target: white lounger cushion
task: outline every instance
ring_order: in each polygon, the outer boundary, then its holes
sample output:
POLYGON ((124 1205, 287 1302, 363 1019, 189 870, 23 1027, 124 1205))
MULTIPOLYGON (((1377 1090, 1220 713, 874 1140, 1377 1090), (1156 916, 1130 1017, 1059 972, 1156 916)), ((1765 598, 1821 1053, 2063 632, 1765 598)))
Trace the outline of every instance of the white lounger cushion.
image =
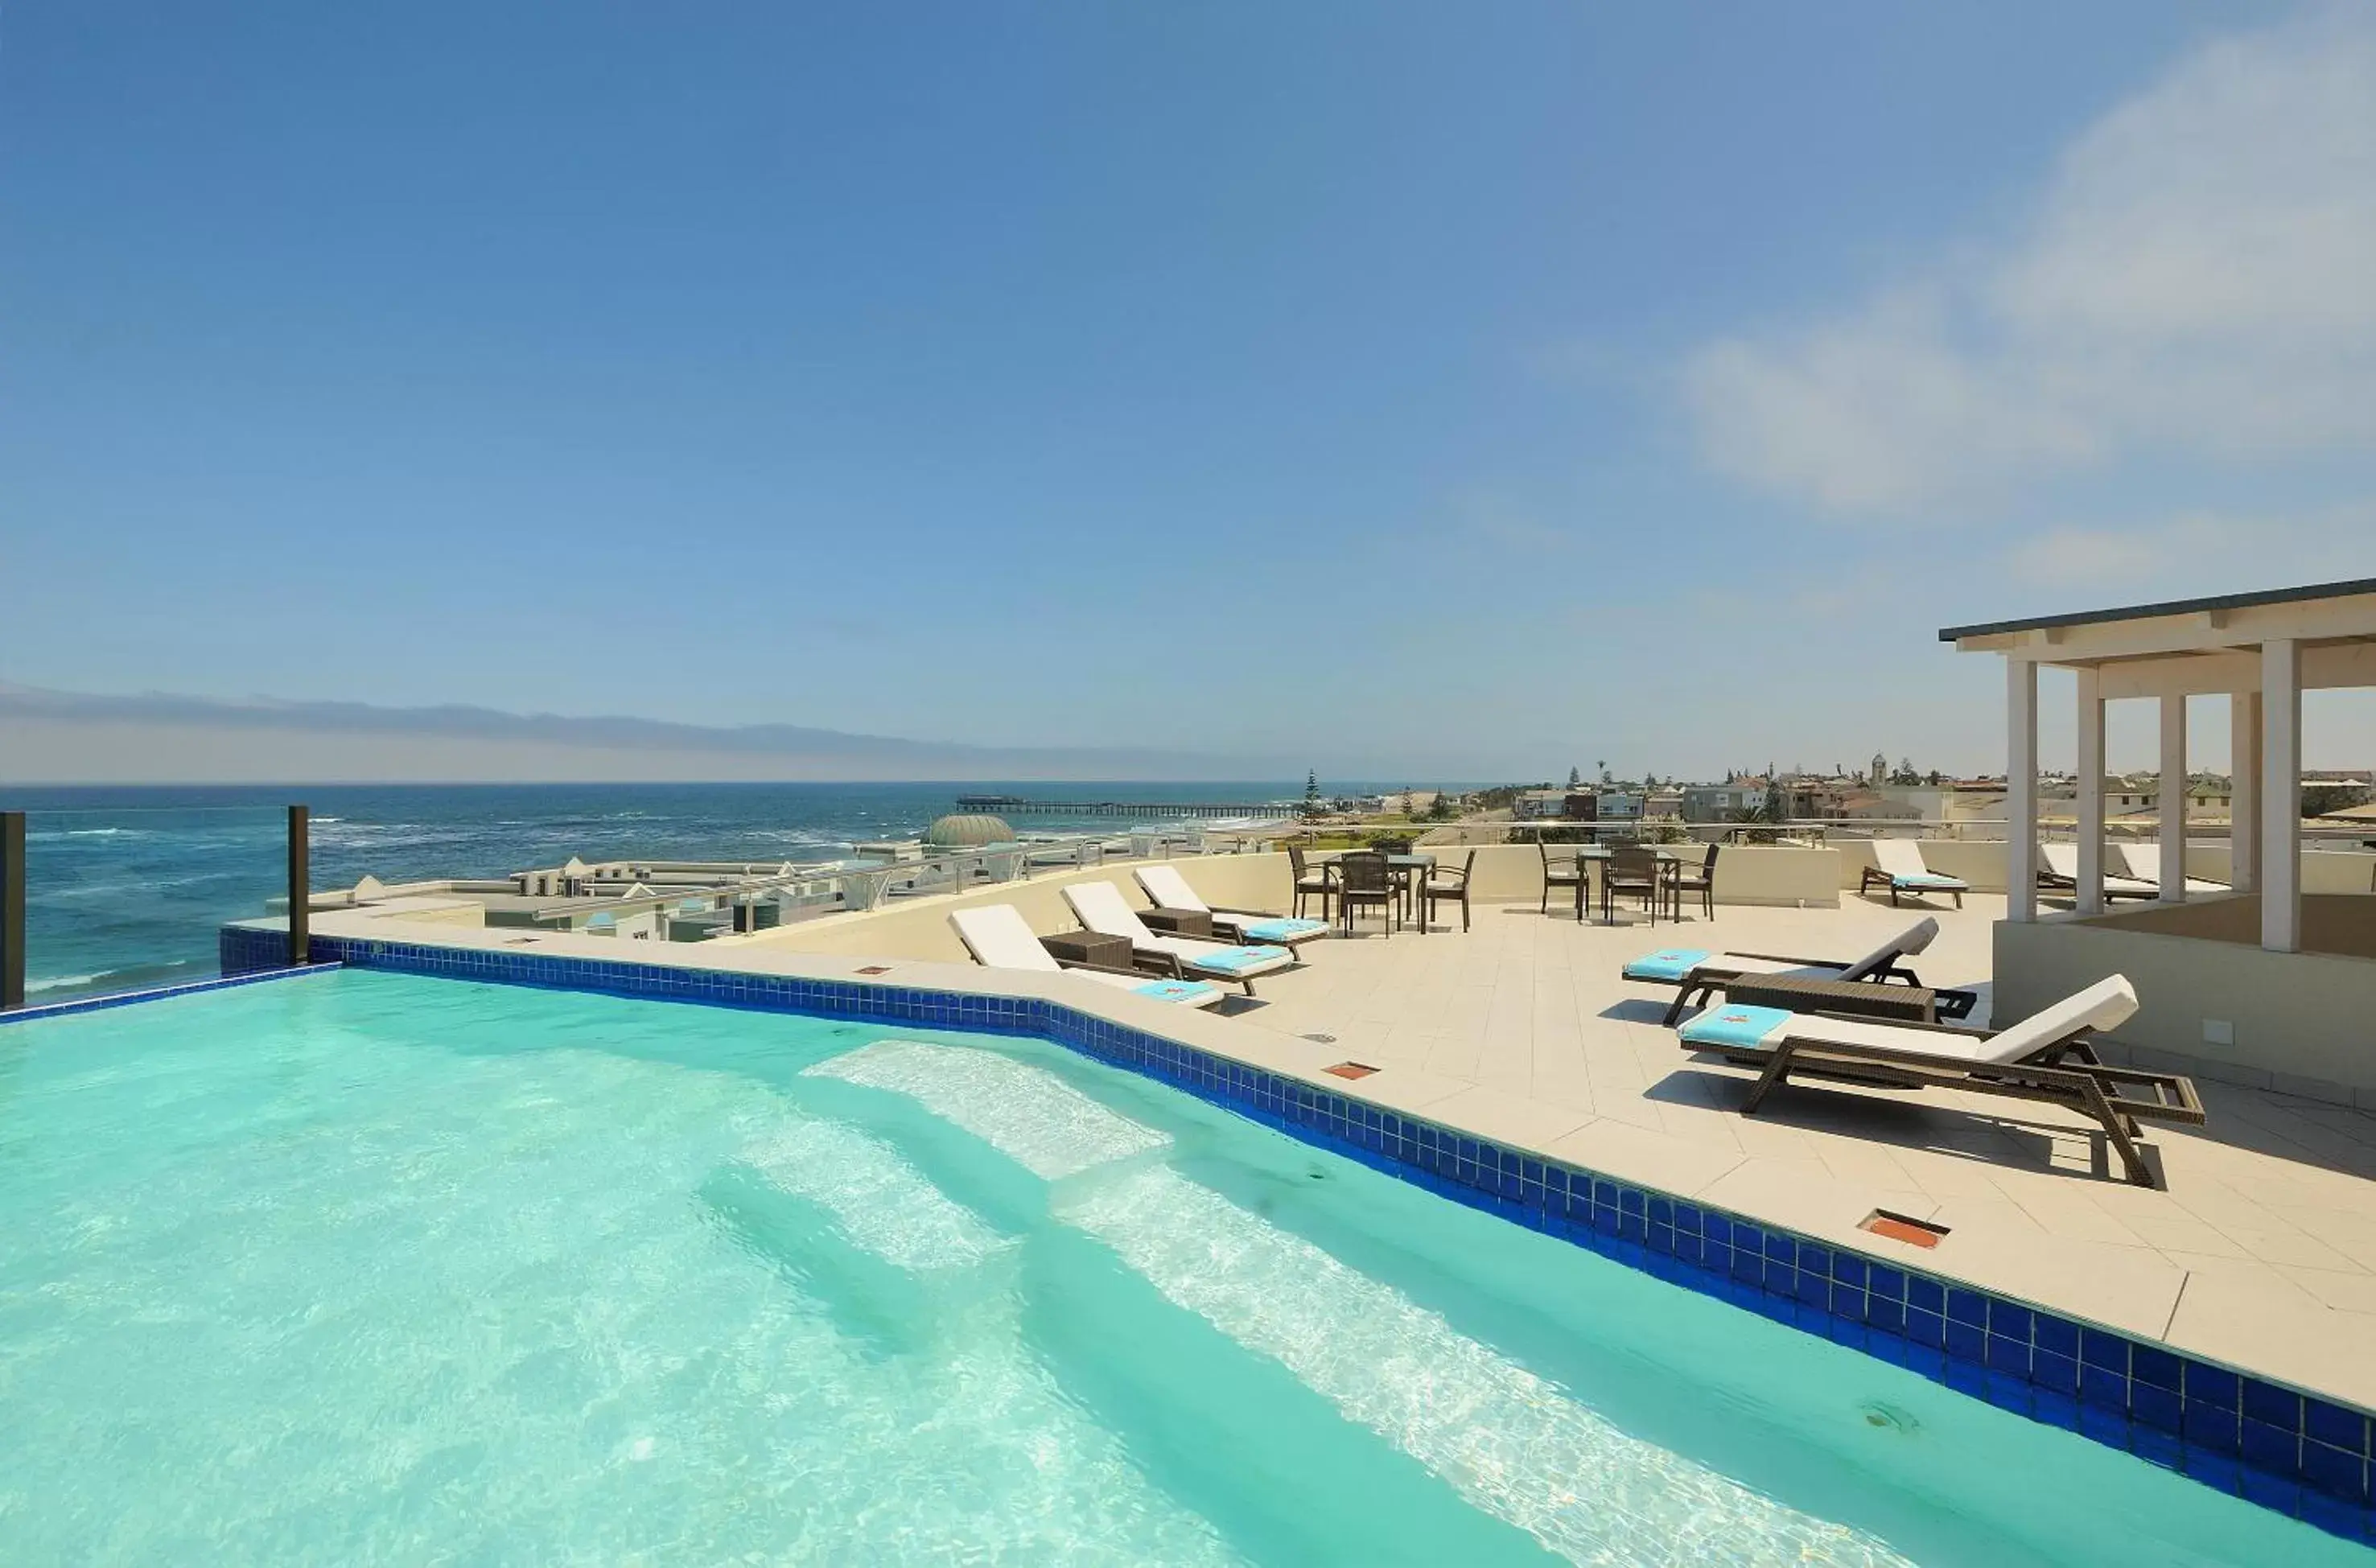
POLYGON ((949 921, 977 962, 986 967, 1022 970, 1058 971, 1063 968, 1042 944, 1015 906, 1002 904, 956 910, 949 915, 949 921))
POLYGON ((1916 841, 1906 839, 1876 838, 1870 841, 1877 867, 1895 882, 1910 887, 1962 888, 1967 886, 1962 880, 1930 872, 1916 841))
POLYGON ((1062 972, 1120 989, 1200 1008, 1217 1004, 1225 993, 1218 987, 1201 982, 1184 986, 1150 976, 1130 976, 1094 970, 1067 970, 1045 949, 1014 905, 993 905, 951 912, 949 921, 976 960, 985 967, 1039 972, 1062 972))
POLYGON ((1940 932, 1936 919, 1924 917, 1842 970, 1839 978, 1855 980, 1888 968, 1899 957, 1924 952, 1940 932))
POLYGON ((1175 866, 1158 864, 1135 868, 1134 874, 1144 891, 1158 909, 1206 913, 1218 927, 1234 928, 1243 940, 1292 946, 1328 935, 1328 922, 1263 915, 1252 912, 1214 910, 1197 895, 1175 866))
MULTIPOLYGON (((2126 843, 2115 847, 2131 876, 2158 891, 2162 881, 2162 861, 2160 846, 2156 843, 2126 843)), ((2183 884, 2188 892, 2231 892, 2228 885, 2189 876, 2183 884)))
POLYGON ((1756 1008, 1717 1008, 1681 1027, 1684 1042, 1710 1049, 1769 1049, 1788 1039, 1809 1045, 1833 1044, 1871 1047, 1933 1057, 1947 1063, 2011 1063, 2080 1028, 2108 1030, 2129 1019, 2138 1007, 2135 992, 2124 977, 2116 975, 2097 982, 1991 1037, 1756 1008), (1740 1025, 1762 1022, 1767 1026, 1752 1039, 1741 1039, 1740 1025), (1695 1039, 1693 1030, 1703 1022, 1711 1038, 1695 1039))
POLYGON ((1175 866, 1158 864, 1136 868, 1134 873, 1141 887, 1158 908, 1181 910, 1211 913, 1211 909, 1194 891, 1175 866))
POLYGON ((1135 948, 1170 953, 1185 963, 1207 965, 1234 978, 1248 978, 1292 965, 1292 956, 1284 949, 1252 948, 1190 938, 1158 935, 1149 930, 1127 903, 1120 887, 1110 882, 1088 882, 1064 886, 1062 894, 1084 926, 1094 932, 1128 938, 1135 948), (1273 953, 1277 956, 1242 960, 1239 955, 1273 953))
MULTIPOLYGON (((2049 871, 2059 877, 2075 884, 2078 880, 2078 846, 2074 843, 2046 843, 2040 845, 2040 851, 2049 871)), ((2108 869, 2102 878, 2106 891, 2156 891, 2157 885, 2122 876, 2108 869)))

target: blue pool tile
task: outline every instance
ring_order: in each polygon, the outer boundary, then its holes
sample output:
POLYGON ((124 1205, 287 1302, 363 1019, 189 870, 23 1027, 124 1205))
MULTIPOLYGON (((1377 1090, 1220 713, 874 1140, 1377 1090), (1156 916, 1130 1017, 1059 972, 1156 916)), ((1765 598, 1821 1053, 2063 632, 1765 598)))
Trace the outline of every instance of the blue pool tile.
POLYGON ((2303 1430, 2307 1436, 2323 1444, 2363 1455, 2367 1453, 2367 1417, 2319 1398, 2305 1396, 2302 1402, 2304 1414, 2303 1430))
POLYGON ((2075 1360, 2079 1352, 2079 1329, 2076 1324, 2050 1313, 2041 1312, 2034 1314, 2032 1338, 2038 1350, 2075 1360))
POLYGON ((2130 1385, 2130 1412, 2133 1421, 2172 1434, 2180 1433, 2182 1427, 2182 1399, 2172 1391, 2156 1385, 2132 1380, 2130 1385))
POLYGON ((1933 1348, 1942 1348, 1944 1344, 1944 1319, 1937 1313, 1909 1309, 1906 1314, 1905 1336, 1917 1345, 1933 1348))
POLYGON ((1867 1288, 1868 1267, 1866 1260, 1850 1252, 1840 1250, 1832 1253, 1832 1275, 1835 1280, 1853 1289, 1861 1291, 1867 1288))
POLYGON ((1703 1234, 1705 1230, 1704 1222, 1704 1212, 1696 1206, 1679 1202, 1675 1204, 1673 1222, 1678 1231, 1687 1234, 1703 1234))
POLYGON ((1986 1336, 1986 1358, 1988 1366, 1993 1371, 2001 1371, 2018 1375, 2027 1382, 2032 1372, 2032 1351, 2028 1342, 1991 1333, 1986 1336))
POLYGON ((2036 1392, 2025 1377, 1990 1369, 1984 1372, 1984 1393, 1990 1404, 2026 1416, 2030 1411, 2036 1392))
POLYGON ((1987 1336, 1984 1331, 1968 1323, 1949 1318, 1944 1323, 1944 1344, 1949 1356, 1957 1360, 1978 1363, 1985 1362, 1987 1350, 1987 1336))
POLYGON ((2220 1491, 2233 1494, 2240 1490, 2242 1465, 2233 1457, 2197 1446, 2191 1438, 2181 1447, 2180 1469, 2192 1479, 2220 1491))
POLYGON ((1961 1289, 1950 1289, 1947 1293, 1946 1315, 1955 1322, 1985 1328, 1988 1322, 1988 1299, 1978 1292, 1961 1289))
POLYGON ((2204 1402, 2190 1399, 2184 1405, 2182 1434, 2190 1445, 2197 1446, 2223 1455, 2238 1455, 2240 1452, 2239 1417, 2234 1409, 2224 1409, 2204 1402))
POLYGON ((1943 1316, 1945 1313, 1945 1293, 1943 1286, 1938 1281, 1918 1275, 1908 1275, 1907 1282, 1907 1299, 1909 1309, 1943 1316))
POLYGON ((2034 1418, 2064 1431, 2076 1431, 2080 1430, 2080 1404, 2071 1395, 2036 1386, 2034 1390, 2031 1413, 2034 1418))
POLYGON ((2190 1406, 2198 1402, 2233 1412, 2239 1409, 2240 1378, 2234 1372, 2200 1362, 2189 1362, 2186 1369, 2184 1392, 2190 1406))
POLYGON ((1989 1303, 1988 1328, 1991 1336, 2002 1336, 2027 1343, 2032 1339, 2034 1314, 2030 1309, 2004 1300, 1991 1298, 1989 1303))
POLYGON ((2130 1449, 2136 1455, 2162 1467, 2176 1470, 2182 1467, 2182 1443, 2175 1434, 2132 1421, 2130 1430, 2130 1449))
POLYGON ((2080 1359, 2086 1365, 2117 1372, 2125 1377, 2130 1372, 2130 1341, 2108 1332, 2092 1329, 2082 1329, 2080 1359))
POLYGON ((2241 1454, 2248 1464, 2287 1476, 2299 1474, 2301 1439, 2298 1431, 2290 1427, 2278 1427, 2246 1417, 2240 1423, 2241 1454))
POLYGON ((1943 1375, 1946 1385, 1959 1393, 1985 1400, 1987 1396, 1987 1375, 1984 1369, 1976 1363, 1950 1356, 1946 1360, 1943 1375))
POLYGON ((2080 1432, 2093 1440, 2124 1449, 2130 1447, 2130 1423, 2122 1413, 2083 1401, 2080 1408, 2080 1432))
POLYGON ((2183 1391, 2183 1363, 2178 1356, 2156 1346, 2132 1344, 2131 1348, 2131 1376, 2135 1382, 2175 1393, 2183 1391))
POLYGON ((2125 1376, 2083 1362, 2080 1367, 2080 1396, 2083 1403, 2095 1408, 2126 1414, 2128 1409, 2131 1383, 2125 1376))
POLYGON ((2301 1448, 2300 1471, 2306 1482, 2327 1495, 2351 1502, 2365 1503, 2369 1498, 2368 1466, 2366 1457, 2307 1439, 2301 1448))
POLYGON ((1769 1261, 1795 1267, 1796 1243, 1791 1236, 1782 1231, 1769 1229, 1764 1232, 1764 1250, 1769 1261))
POLYGON ((2063 1395, 2076 1396, 2079 1380, 2079 1364, 2074 1359, 2037 1348, 2032 1357, 2032 1379, 2040 1388, 2063 1395))
POLYGON ((1869 1266, 1868 1289, 1876 1296, 1903 1301, 1906 1295, 1907 1277, 1902 1271, 1895 1267, 1875 1263, 1869 1266))
POLYGON ((2305 1486, 2299 1493, 2298 1516, 2314 1526, 2347 1539, 2364 1542, 2367 1538, 2367 1519, 2362 1504, 2328 1495, 2317 1488, 2305 1486))
POLYGON ((1796 1266, 1801 1271, 1821 1276, 1828 1282, 1832 1269, 1832 1255, 1829 1250, 1812 1243, 1801 1242, 1797 1245, 1796 1266))
POLYGON ((2242 1412, 2249 1419, 2299 1431, 2302 1422, 2302 1396, 2289 1389, 2259 1379, 2247 1377, 2242 1380, 2242 1412))
POLYGON ((1891 1334, 1901 1335, 1906 1332, 1905 1308, 1902 1301, 1875 1293, 1867 1293, 1865 1320, 1870 1326, 1891 1334))

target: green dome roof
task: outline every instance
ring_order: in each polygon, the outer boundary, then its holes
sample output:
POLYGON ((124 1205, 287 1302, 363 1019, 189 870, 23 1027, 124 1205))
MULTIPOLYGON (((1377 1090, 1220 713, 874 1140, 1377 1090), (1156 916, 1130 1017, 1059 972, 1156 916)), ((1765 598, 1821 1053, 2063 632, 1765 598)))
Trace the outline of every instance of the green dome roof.
POLYGON ((1008 824, 997 816, 982 814, 953 814, 944 816, 933 823, 924 835, 925 845, 937 849, 972 849, 991 844, 1015 842, 1017 836, 1008 824))

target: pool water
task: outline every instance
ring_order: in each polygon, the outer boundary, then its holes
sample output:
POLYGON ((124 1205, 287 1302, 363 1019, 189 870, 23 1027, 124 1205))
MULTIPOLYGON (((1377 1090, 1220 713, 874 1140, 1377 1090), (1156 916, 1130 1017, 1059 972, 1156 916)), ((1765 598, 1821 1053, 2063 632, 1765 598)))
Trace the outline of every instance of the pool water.
POLYGON ((1174 1091, 1040 1042, 352 971, 0 1028, 0 1562, 707 1562, 1928 1563, 2341 1562, 2358 1549, 2141 1462, 1317 1151, 1174 1091))

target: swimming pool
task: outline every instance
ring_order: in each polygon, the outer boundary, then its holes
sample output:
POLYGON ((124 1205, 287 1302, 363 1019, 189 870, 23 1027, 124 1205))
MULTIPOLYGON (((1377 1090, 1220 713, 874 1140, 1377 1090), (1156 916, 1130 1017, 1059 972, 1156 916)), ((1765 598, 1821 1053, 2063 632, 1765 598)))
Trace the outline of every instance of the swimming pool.
POLYGON ((351 970, 0 1028, 0 1561, 814 1560, 1080 1562, 2299 1562, 2359 1558, 2346 1543, 2123 1455, 1299 1144, 1168 1087, 1038 1041, 351 970))

